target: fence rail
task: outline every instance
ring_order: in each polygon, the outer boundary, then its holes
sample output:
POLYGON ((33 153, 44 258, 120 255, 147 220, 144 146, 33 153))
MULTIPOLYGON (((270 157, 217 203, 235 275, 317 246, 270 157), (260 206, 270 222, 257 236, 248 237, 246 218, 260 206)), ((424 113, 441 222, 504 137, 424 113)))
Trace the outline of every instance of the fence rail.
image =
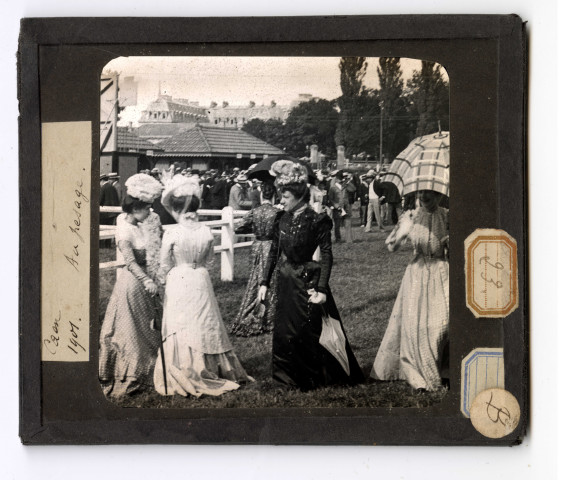
MULTIPOLYGON (((235 220, 242 217, 248 213, 248 211, 242 210, 234 210, 230 207, 226 207, 221 210, 215 210, 203 209, 198 211, 199 215, 210 217, 219 216, 221 220, 212 220, 201 222, 210 227, 214 236, 220 236, 221 240, 221 244, 214 247, 214 252, 221 255, 221 281, 232 281, 234 277, 234 250, 249 247, 253 244, 253 240, 240 242, 237 243, 238 237, 253 238, 253 234, 236 235, 234 231, 235 220)), ((100 225, 99 240, 109 240, 115 237, 116 226, 112 225, 100 225)), ((99 264, 99 270, 123 266, 122 262, 116 260, 99 264)), ((100 213, 122 213, 121 207, 102 207, 100 209, 100 213)), ((168 228, 168 225, 163 225, 164 230, 168 228)))

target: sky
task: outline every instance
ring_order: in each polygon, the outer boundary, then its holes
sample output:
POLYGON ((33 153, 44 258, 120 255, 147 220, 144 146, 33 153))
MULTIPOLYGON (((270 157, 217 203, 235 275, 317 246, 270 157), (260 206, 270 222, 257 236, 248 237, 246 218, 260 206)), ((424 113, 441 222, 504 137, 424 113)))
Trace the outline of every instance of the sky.
MULTIPOLYGON (((120 57, 107 64, 104 71, 110 70, 118 72, 121 77, 134 76, 138 84, 137 107, 127 107, 121 115, 121 124, 131 122, 135 123, 140 113, 150 102, 156 99, 160 88, 162 94, 168 94, 175 98, 182 98, 200 102, 200 106, 208 106, 213 100, 220 105, 224 101, 228 101, 230 105, 246 105, 252 100, 258 105, 269 105, 273 99, 279 105, 288 105, 302 93, 306 93, 330 100, 341 96, 339 64, 339 57, 222 57, 120 57)), ((378 88, 378 78, 377 74, 378 58, 367 58, 367 70, 364 80, 365 87, 378 88)), ((413 71, 421 68, 421 60, 402 58, 401 63, 404 81, 412 77, 413 71)), ((446 72, 442 69, 444 78, 448 78, 446 72)))

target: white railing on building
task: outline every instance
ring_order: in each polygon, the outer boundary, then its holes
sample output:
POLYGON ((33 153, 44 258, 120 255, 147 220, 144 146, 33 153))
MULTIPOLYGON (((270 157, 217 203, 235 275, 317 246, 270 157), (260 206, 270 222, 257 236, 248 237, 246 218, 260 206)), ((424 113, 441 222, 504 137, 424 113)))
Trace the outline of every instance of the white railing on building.
MULTIPOLYGON (((221 257, 221 281, 232 281, 234 277, 234 251, 239 248, 250 247, 253 243, 254 235, 249 234, 239 235, 235 234, 235 220, 246 215, 249 211, 241 210, 234 210, 230 207, 226 207, 221 210, 214 210, 202 209, 198 211, 200 216, 211 217, 220 217, 220 220, 212 220, 201 222, 210 227, 214 236, 220 236, 221 240, 221 244, 214 247, 215 253, 220 253, 221 257), (251 238, 251 241, 236 242, 239 237, 247 238, 251 238)), ((112 225, 100 225, 99 240, 109 240, 115 237, 116 226, 112 225)), ((99 263, 100 270, 110 268, 114 268, 123 265, 116 261, 99 263)), ((100 207, 100 213, 122 213, 121 207, 100 207)), ((163 225, 164 229, 168 228, 168 225, 163 225)))

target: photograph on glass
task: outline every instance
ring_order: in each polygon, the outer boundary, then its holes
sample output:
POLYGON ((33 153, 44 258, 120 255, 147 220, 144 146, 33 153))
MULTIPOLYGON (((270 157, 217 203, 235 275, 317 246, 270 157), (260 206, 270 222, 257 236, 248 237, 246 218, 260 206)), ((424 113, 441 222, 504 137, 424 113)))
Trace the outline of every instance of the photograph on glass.
POLYGON ((391 57, 339 57, 136 56, 115 58, 103 68, 100 80, 99 301, 99 382, 106 397, 116 405, 141 408, 429 407, 440 403, 449 392, 449 75, 440 64, 419 59, 391 57))

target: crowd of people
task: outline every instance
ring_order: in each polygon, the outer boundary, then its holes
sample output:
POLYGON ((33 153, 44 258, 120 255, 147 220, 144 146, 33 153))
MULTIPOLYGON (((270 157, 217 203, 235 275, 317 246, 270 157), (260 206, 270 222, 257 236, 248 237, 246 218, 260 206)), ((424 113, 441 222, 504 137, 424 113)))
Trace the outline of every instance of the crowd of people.
MULTIPOLYGON (((402 199, 396 190, 382 183, 373 169, 361 175, 339 170, 310 172, 302 164, 283 159, 271 165, 271 181, 250 180, 251 171, 209 172, 175 168, 144 171, 129 178, 120 194, 123 213, 103 221, 116 223, 116 248, 121 264, 101 329, 99 378, 106 395, 118 397, 152 389, 163 395, 220 395, 254 380, 245 370, 234 351, 228 335, 254 336, 272 333, 272 378, 280 388, 307 390, 329 385, 354 385, 365 380, 350 345, 329 285, 333 259, 332 243, 353 241, 351 221, 356 201, 360 225, 366 232, 397 223, 387 241, 391 252, 409 238, 414 247, 414 257, 408 266, 383 340, 373 365, 371 376, 375 381, 405 380, 418 391, 438 390, 447 378, 448 312, 448 210, 440 206, 441 195, 427 190, 402 199), (226 330, 207 267, 214 257, 212 233, 197 214, 200 209, 221 209, 226 206, 249 211, 237 225, 237 233, 253 233, 252 268, 236 317, 226 330)), ((116 202, 118 175, 102 177, 100 202, 116 202)))

